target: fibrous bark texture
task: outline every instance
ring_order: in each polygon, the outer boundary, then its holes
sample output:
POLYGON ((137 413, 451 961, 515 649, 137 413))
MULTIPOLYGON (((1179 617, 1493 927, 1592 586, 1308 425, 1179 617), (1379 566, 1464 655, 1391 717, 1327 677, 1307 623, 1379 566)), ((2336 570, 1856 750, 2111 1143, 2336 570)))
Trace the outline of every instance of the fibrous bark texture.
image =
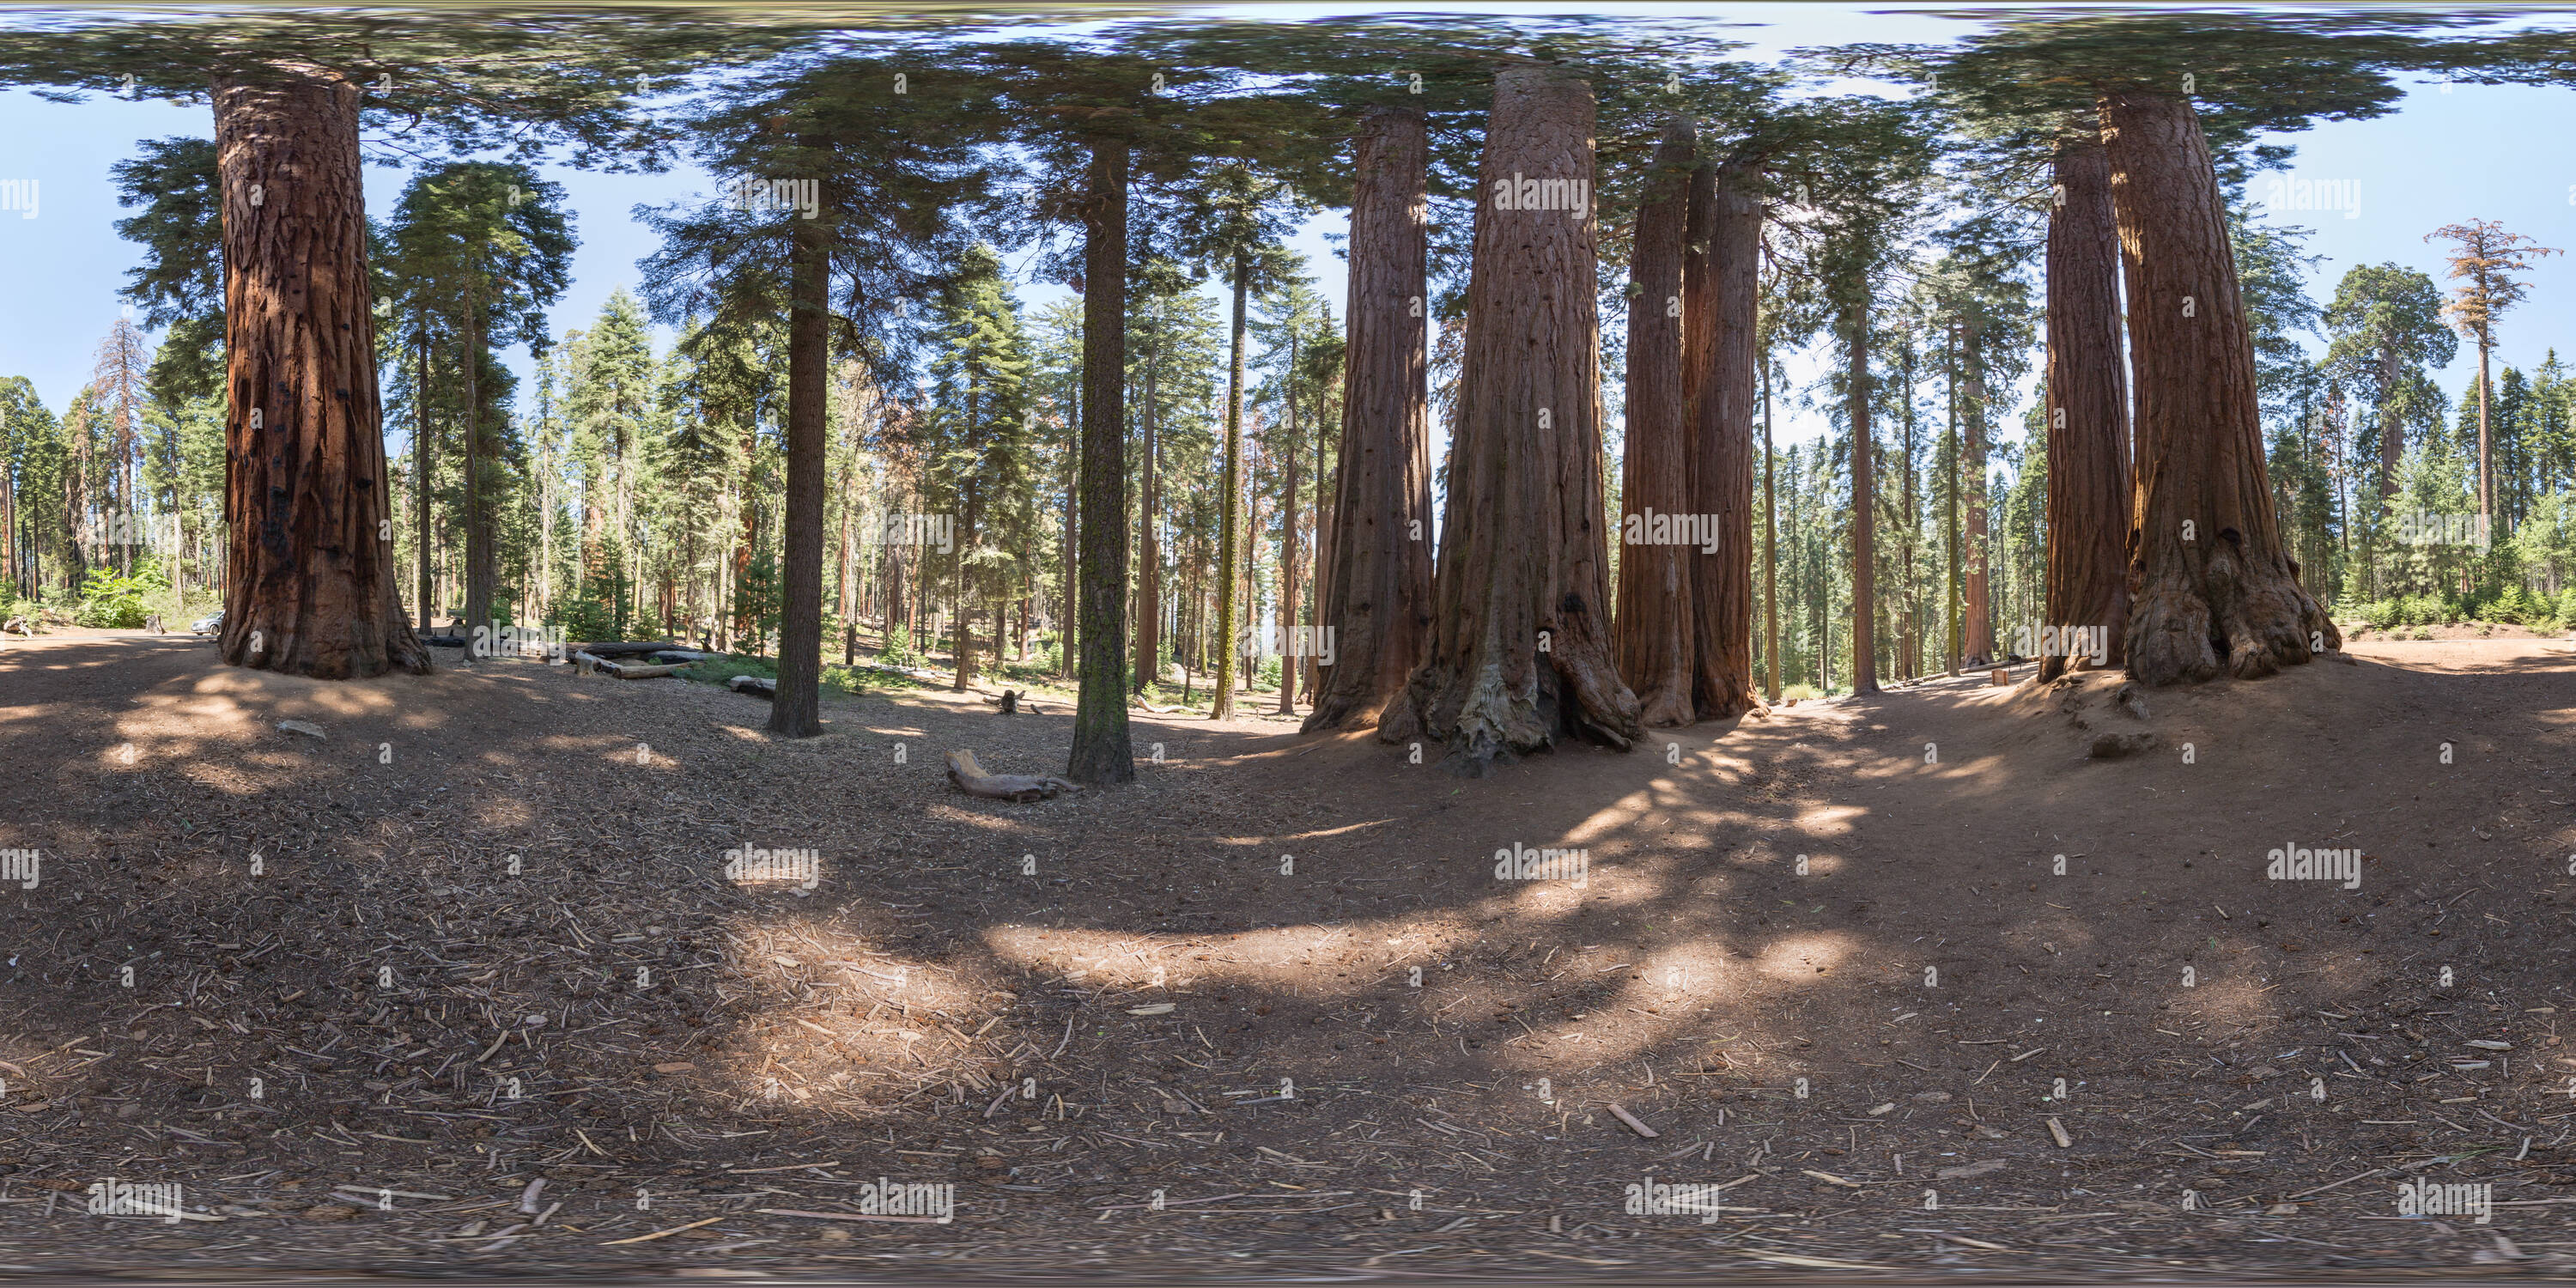
POLYGON ((2342 643, 2338 630, 2299 582, 2298 568, 2282 545, 2265 464, 2249 332, 2234 265, 2223 202, 2201 127, 2188 100, 2164 93, 2130 88, 2104 93, 2100 107, 2124 262, 2136 391, 2134 517, 2126 648, 2129 673, 2150 686, 2210 678, 2224 668, 2240 680, 2260 677, 2342 643))
POLYGON ((1635 697, 1618 677, 1609 654, 1599 409, 1595 226, 1591 216, 1595 106, 1589 85, 1553 68, 1514 68, 1498 74, 1481 167, 1466 331, 1429 650, 1406 692, 1426 736, 1446 743, 1454 770, 1474 774, 1573 734, 1625 749, 1642 735, 1635 697))
POLYGON ((1691 484, 1691 424, 1683 376, 1684 250, 1696 132, 1685 115, 1669 127, 1652 163, 1654 169, 1638 212, 1631 259, 1626 365, 1622 535, 1641 538, 1622 547, 1613 643, 1619 674, 1639 699, 1639 720, 1648 727, 1685 727, 1698 718, 1691 694, 1699 651, 1691 596, 1700 553, 1691 545, 1653 539, 1670 533, 1669 516, 1692 515, 1696 509, 1691 484), (1657 515, 1667 516, 1663 533, 1655 532, 1657 515))
POLYGON ((222 197, 228 406, 226 516, 232 529, 221 653, 228 664, 328 679, 372 677, 396 669, 425 674, 431 661, 400 606, 392 560, 359 144, 359 88, 339 74, 315 65, 277 65, 255 77, 217 79, 213 91, 222 197))
POLYGON ((1364 115, 1357 144, 1349 248, 1346 364, 1338 479, 1323 571, 1321 624, 1333 632, 1333 664, 1323 670, 1306 731, 1353 729, 1379 722, 1382 737, 1394 741, 1416 737, 1409 704, 1397 702, 1430 637, 1433 573, 1426 355, 1427 141, 1424 117, 1410 110, 1377 108, 1364 115))
POLYGON ((1693 559, 1697 660, 1693 691, 1698 719, 1729 719, 1757 706, 1751 687, 1753 420, 1758 389, 1757 322, 1762 212, 1747 172, 1721 165, 1704 189, 1710 207, 1704 269, 1711 279, 1705 324, 1695 317, 1688 324, 1706 330, 1712 341, 1704 380, 1691 389, 1693 509, 1717 523, 1717 550, 1693 559))
MULTIPOLYGON (((2127 609, 2126 557, 2132 485, 2128 439, 2128 409, 2118 292, 2119 247, 2107 156, 2097 140, 2081 139, 2062 144, 2055 158, 2055 194, 2046 248, 2047 366, 2047 534, 2044 625, 2103 630, 2111 664, 2123 663, 2127 609)), ((2063 652, 2041 657, 2040 679, 2052 679, 2065 669, 2063 652)))

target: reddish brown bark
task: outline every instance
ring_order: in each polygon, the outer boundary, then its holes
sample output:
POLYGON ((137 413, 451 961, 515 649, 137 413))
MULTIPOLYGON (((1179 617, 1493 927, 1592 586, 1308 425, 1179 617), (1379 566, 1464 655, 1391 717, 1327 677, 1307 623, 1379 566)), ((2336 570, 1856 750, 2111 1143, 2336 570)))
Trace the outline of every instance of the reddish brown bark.
POLYGON ((1398 700, 1429 639, 1433 576, 1426 356, 1427 146, 1424 117, 1413 111, 1377 107, 1363 117, 1356 150, 1348 271, 1347 339, 1337 488, 1320 569, 1321 624, 1332 633, 1334 664, 1324 668, 1304 730, 1351 729, 1376 722, 1388 742, 1416 737, 1410 704, 1398 700))
POLYGON ((2266 471, 2249 332, 2232 256, 2223 202, 2202 130, 2189 102, 2169 94, 2132 89, 2107 92, 2099 102, 2126 275, 2136 392, 2135 528, 2129 563, 2130 608, 2126 647, 2130 674, 2152 686, 2214 677, 2222 667, 2240 680, 2260 677, 2342 643, 2337 629, 2299 582, 2297 566, 2283 548, 2266 471))
POLYGON ((1964 456, 1961 470, 1964 495, 1965 556, 1963 625, 1965 654, 1979 665, 1990 663, 1996 658, 1989 585, 1986 413, 1989 405, 1973 319, 1967 329, 1971 366, 1965 408, 1964 456))
POLYGON ((1626 447, 1622 464, 1622 537, 1635 534, 1640 542, 1622 545, 1612 646, 1620 675, 1637 697, 1640 723, 1652 728, 1693 724, 1698 716, 1692 698, 1699 653, 1692 599, 1695 567, 1703 558, 1691 545, 1653 544, 1652 516, 1687 516, 1697 509, 1691 485, 1692 425, 1684 383, 1684 239, 1693 211, 1691 174, 1697 134, 1687 116, 1677 116, 1658 149, 1637 218, 1632 252, 1626 364, 1626 447))
POLYGON ((1864 280, 1845 284, 1849 296, 1843 306, 1847 368, 1846 372, 1852 502, 1851 580, 1853 591, 1853 620, 1851 638, 1853 651, 1852 692, 1857 695, 1879 692, 1875 654, 1874 441, 1871 425, 1871 379, 1869 363, 1869 284, 1864 280))
POLYGON ((1712 554, 1693 553, 1697 661, 1692 694, 1699 719, 1729 719, 1753 709, 1751 619, 1752 422, 1758 385, 1757 326, 1761 209, 1744 172, 1721 166, 1706 189, 1710 205, 1705 266, 1712 285, 1706 296, 1709 363, 1705 380, 1691 390, 1693 510, 1718 521, 1718 549, 1712 554))
MULTIPOLYGON (((2111 663, 2123 662, 2128 589, 2125 565, 2131 495, 2127 400, 2118 293, 2119 247, 2108 160, 2098 141, 2083 139, 2060 144, 2055 160, 2056 195, 2046 247, 2047 371, 2047 547, 2044 583, 2045 625, 2104 629, 2111 663)), ((2041 657, 2040 679, 2052 679, 2065 669, 2063 654, 2041 657)))
POLYGON ((382 441, 359 139, 359 89, 335 71, 301 64, 274 66, 256 79, 226 77, 213 84, 223 221, 228 406, 226 512, 232 531, 221 653, 228 664, 328 679, 372 677, 396 669, 425 674, 431 661, 401 607, 391 557, 390 503, 382 441))
POLYGON ((804 738, 820 734, 819 705, 822 635, 822 544, 826 497, 827 402, 829 389, 829 265, 825 231, 812 220, 792 222, 785 451, 787 476, 777 679, 767 730, 785 737, 804 738))
POLYGON ((1642 736, 1635 700, 1609 658, 1599 410, 1595 226, 1591 216, 1595 107, 1590 85, 1553 68, 1522 67, 1498 74, 1480 170, 1467 321, 1429 651, 1406 694, 1426 736, 1447 744, 1453 769, 1473 775, 1571 734, 1625 749, 1642 736), (1498 200, 1506 189, 1526 193, 1539 184, 1540 209, 1498 200), (1551 180, 1565 204, 1551 209, 1545 200, 1551 180))

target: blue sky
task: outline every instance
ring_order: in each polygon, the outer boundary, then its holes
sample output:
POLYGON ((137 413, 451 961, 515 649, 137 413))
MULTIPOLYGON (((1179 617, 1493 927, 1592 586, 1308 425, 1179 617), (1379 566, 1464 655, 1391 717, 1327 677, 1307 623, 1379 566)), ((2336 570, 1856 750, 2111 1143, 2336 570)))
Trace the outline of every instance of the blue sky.
MULTIPOLYGON (((2372 121, 2328 124, 2284 137, 2299 149, 2289 176, 2334 185, 2338 209, 2279 211, 2274 220, 2314 228, 2307 249, 2322 256, 2310 292, 2322 302, 2345 269, 2391 260, 2441 276, 2441 252, 2423 236, 2444 224, 2474 217, 2495 219, 2548 245, 2576 249, 2576 134, 2562 126, 2576 116, 2576 89, 2418 86, 2392 115, 2372 121)), ((141 139, 211 132, 206 108, 95 98, 80 106, 47 103, 24 91, 0 91, 0 180, 37 180, 37 216, 0 210, 0 254, 8 306, 0 309, 0 375, 28 375, 47 404, 60 411, 88 376, 95 347, 122 308, 116 292, 137 254, 112 228, 121 216, 107 170, 141 139)), ((659 175, 609 175, 555 167, 550 175, 567 186, 580 240, 572 288, 552 311, 556 329, 588 325, 612 290, 638 282, 637 261, 655 247, 631 210, 710 191, 711 177, 689 166, 659 175)), ((1759 4, 1716 8, 1752 57, 1857 38, 1878 41, 1941 40, 1967 29, 1954 19, 1878 6, 1759 4)), ((2576 259, 2558 256, 2541 262, 2528 303, 2502 322, 2500 362, 2531 367, 2554 344, 2576 356, 2576 259)), ((1338 212, 1314 221, 1294 239, 1339 312, 1343 274, 1326 235, 1343 227, 1338 212)), ((1351 6, 1284 5, 1214 10, 1284 19, 1361 11, 1351 6)), ((370 211, 383 215, 405 179, 398 169, 369 168, 370 211)), ((1823 432, 1820 415, 1784 407, 1779 439, 1785 445, 1823 432)), ((2466 346, 2440 383, 2456 395, 2475 368, 2466 346)), ((1599 4, 1592 12, 1671 15, 1670 7, 1599 4)), ((1063 293, 1061 287, 1032 284, 1021 293, 1031 307, 1063 293)), ((1541 6, 1475 6, 1475 12, 1546 12, 1541 6)), ((1791 362, 1794 376, 1813 374, 1813 362, 1791 362)), ((2252 186, 2258 199, 2267 192, 2268 176, 2252 186)), ((526 354, 511 357, 525 373, 526 354)))

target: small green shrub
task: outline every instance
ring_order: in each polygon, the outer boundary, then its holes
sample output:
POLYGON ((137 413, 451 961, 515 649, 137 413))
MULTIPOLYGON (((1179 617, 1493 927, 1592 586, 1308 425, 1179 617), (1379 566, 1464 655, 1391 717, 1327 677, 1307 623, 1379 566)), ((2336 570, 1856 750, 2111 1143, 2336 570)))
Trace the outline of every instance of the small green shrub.
POLYGON ((98 629, 134 629, 144 626, 149 612, 146 601, 168 589, 168 584, 156 568, 146 565, 130 578, 103 569, 90 573, 83 586, 82 599, 74 612, 75 625, 98 629))

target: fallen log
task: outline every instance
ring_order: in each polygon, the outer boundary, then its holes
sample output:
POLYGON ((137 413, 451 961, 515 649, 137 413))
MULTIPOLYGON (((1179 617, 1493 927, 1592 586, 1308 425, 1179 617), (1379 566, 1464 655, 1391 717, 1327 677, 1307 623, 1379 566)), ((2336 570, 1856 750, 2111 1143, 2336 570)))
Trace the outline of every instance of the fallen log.
POLYGON ((956 788, 976 797, 1025 803, 1054 797, 1062 792, 1080 790, 1077 784, 1054 776, 992 775, 981 769, 972 750, 955 750, 947 753, 947 776, 956 788))
POLYGON ((728 655, 684 648, 661 650, 648 655, 648 660, 655 663, 667 663, 684 665, 709 660, 720 660, 728 655))
POLYGON ((776 680, 750 675, 738 675, 729 680, 729 688, 738 693, 747 693, 767 699, 774 700, 776 696, 776 680))
POLYGON ((468 640, 459 636, 451 636, 426 635, 421 637, 421 642, 427 646, 462 649, 468 647, 468 640))
POLYGON ((593 642, 570 646, 576 649, 603 658, 643 655, 666 651, 678 650, 686 647, 673 640, 640 642, 593 642))
POLYGON ((630 680, 667 677, 683 668, 676 666, 659 666, 615 662, 584 649, 572 655, 573 660, 585 674, 594 671, 607 674, 615 678, 630 680))

